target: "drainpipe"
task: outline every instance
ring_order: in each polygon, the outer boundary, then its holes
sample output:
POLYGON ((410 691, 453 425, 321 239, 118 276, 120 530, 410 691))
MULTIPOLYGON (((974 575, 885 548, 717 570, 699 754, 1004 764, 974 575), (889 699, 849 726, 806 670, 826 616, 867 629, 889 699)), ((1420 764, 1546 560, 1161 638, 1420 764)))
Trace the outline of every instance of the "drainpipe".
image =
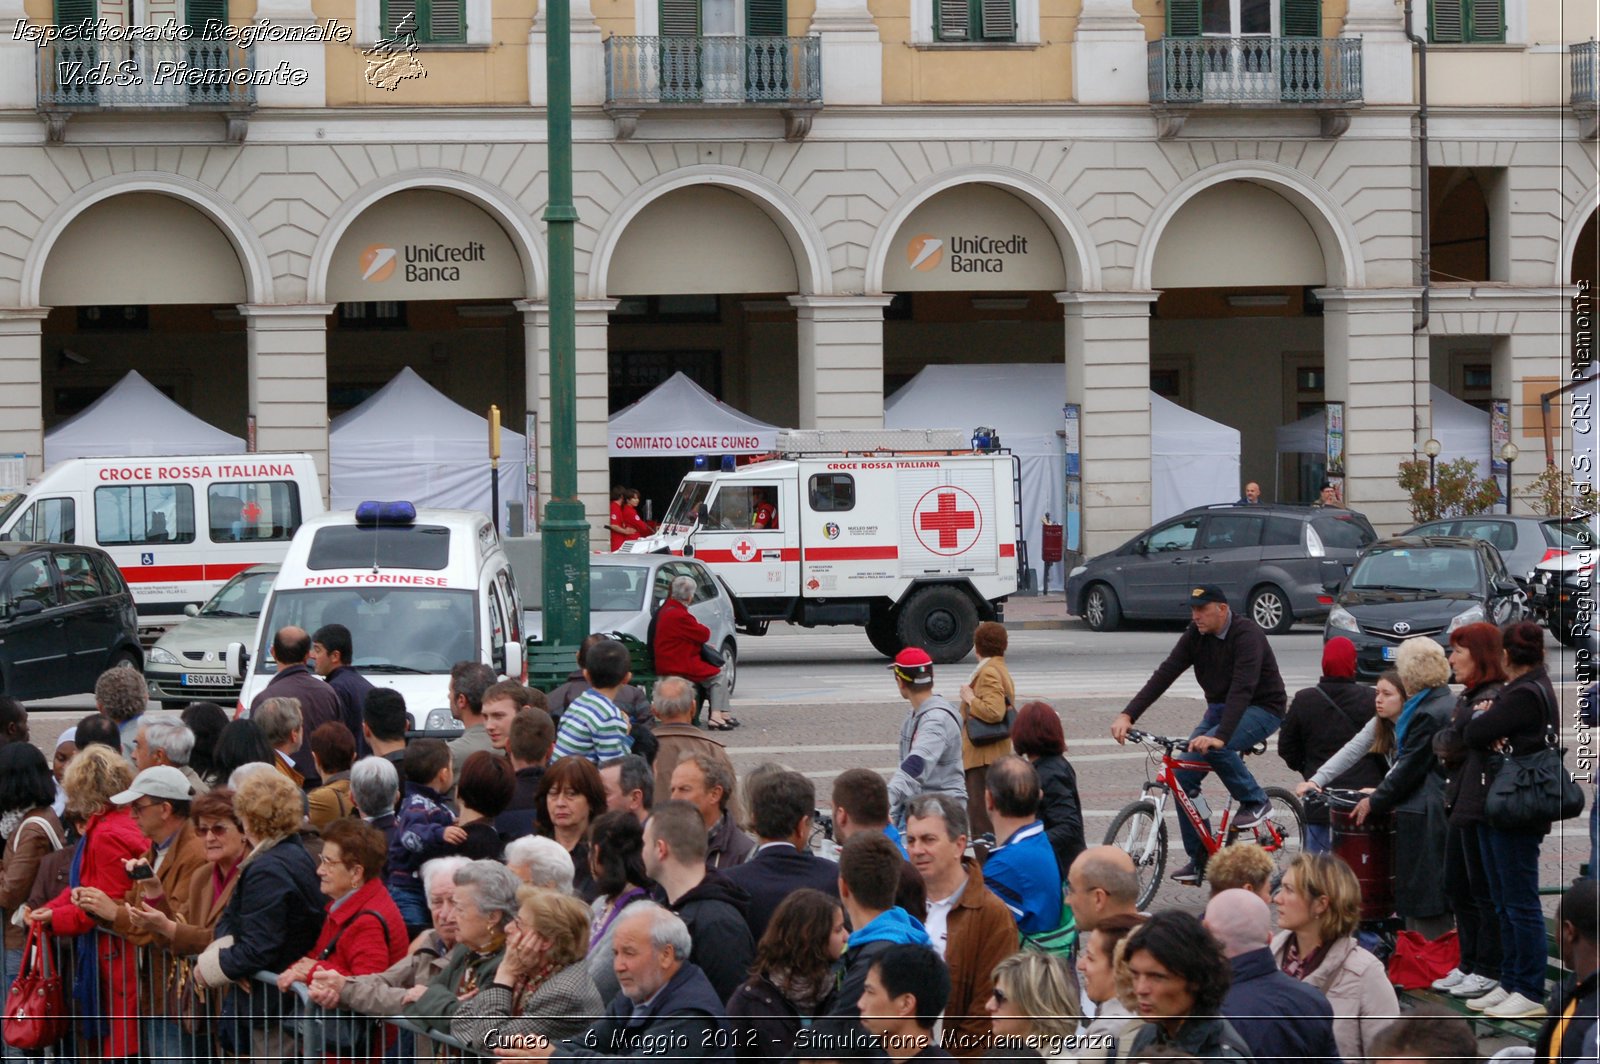
POLYGON ((1414 323, 1413 362, 1414 385, 1413 402, 1414 437, 1420 433, 1420 405, 1422 392, 1417 382, 1416 336, 1423 336, 1422 343, 1428 343, 1425 335, 1430 319, 1431 271, 1431 186, 1429 157, 1427 75, 1427 43, 1424 37, 1415 33, 1413 27, 1413 0, 1404 0, 1403 7, 1406 38, 1416 46, 1418 61, 1418 106, 1419 171, 1421 224, 1420 229, 1420 258, 1421 292, 1419 315, 1414 323))

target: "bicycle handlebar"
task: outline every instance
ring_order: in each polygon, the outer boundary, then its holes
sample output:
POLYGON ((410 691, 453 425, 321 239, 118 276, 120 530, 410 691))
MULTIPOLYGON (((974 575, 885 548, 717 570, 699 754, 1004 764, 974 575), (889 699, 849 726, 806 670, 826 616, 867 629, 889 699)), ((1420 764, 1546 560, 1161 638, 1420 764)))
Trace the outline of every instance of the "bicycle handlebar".
MULTIPOLYGON (((1147 742, 1165 747, 1169 752, 1188 752, 1190 739, 1177 739, 1144 732, 1131 728, 1126 737, 1130 741, 1138 743, 1147 742)), ((1246 755, 1264 754, 1267 750, 1267 743, 1265 738, 1250 749, 1240 752, 1246 755)))

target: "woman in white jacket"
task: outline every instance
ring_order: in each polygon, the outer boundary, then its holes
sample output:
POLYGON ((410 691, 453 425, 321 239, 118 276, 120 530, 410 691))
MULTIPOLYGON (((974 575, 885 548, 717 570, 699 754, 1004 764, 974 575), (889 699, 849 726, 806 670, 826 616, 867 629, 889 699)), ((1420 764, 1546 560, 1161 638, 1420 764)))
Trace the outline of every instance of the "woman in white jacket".
POLYGON ((1302 854, 1291 863, 1274 898, 1280 931, 1272 940, 1273 955, 1282 970, 1322 991, 1333 1007, 1335 1039, 1345 1061, 1367 1058, 1375 1036, 1399 1013, 1398 1000, 1381 961, 1353 938, 1359 922, 1361 890, 1353 871, 1341 858, 1327 854, 1302 854))

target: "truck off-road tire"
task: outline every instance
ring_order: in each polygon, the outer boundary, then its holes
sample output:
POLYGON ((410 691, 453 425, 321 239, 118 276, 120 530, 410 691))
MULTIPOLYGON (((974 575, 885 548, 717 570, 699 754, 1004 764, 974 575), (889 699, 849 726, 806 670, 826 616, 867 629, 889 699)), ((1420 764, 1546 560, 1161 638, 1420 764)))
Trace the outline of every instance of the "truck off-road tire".
POLYGON ((875 610, 864 628, 868 641, 875 649, 886 657, 893 658, 903 647, 898 635, 898 615, 892 610, 875 610))
POLYGON ((964 592, 952 586, 930 586, 914 593, 899 607, 897 631, 902 647, 918 647, 926 651, 936 665, 961 661, 973 649, 973 638, 979 619, 977 607, 964 592))

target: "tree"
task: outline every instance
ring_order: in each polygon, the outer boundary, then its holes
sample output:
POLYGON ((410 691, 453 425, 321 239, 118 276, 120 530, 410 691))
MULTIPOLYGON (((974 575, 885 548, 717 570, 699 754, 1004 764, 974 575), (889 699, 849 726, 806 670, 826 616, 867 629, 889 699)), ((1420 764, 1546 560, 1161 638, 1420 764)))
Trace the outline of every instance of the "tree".
POLYGON ((1548 466, 1518 497, 1527 501, 1534 513, 1544 516, 1585 515, 1595 513, 1595 486, 1591 483, 1578 483, 1568 470, 1559 465, 1548 466))
POLYGON ((1477 476, 1476 464, 1472 459, 1464 457, 1436 466, 1433 489, 1429 488, 1429 462, 1425 459, 1414 459, 1400 463, 1397 481, 1400 487, 1408 493, 1410 509, 1415 522, 1420 523, 1446 518, 1467 516, 1487 512, 1502 498, 1500 487, 1493 478, 1481 479, 1477 476))

